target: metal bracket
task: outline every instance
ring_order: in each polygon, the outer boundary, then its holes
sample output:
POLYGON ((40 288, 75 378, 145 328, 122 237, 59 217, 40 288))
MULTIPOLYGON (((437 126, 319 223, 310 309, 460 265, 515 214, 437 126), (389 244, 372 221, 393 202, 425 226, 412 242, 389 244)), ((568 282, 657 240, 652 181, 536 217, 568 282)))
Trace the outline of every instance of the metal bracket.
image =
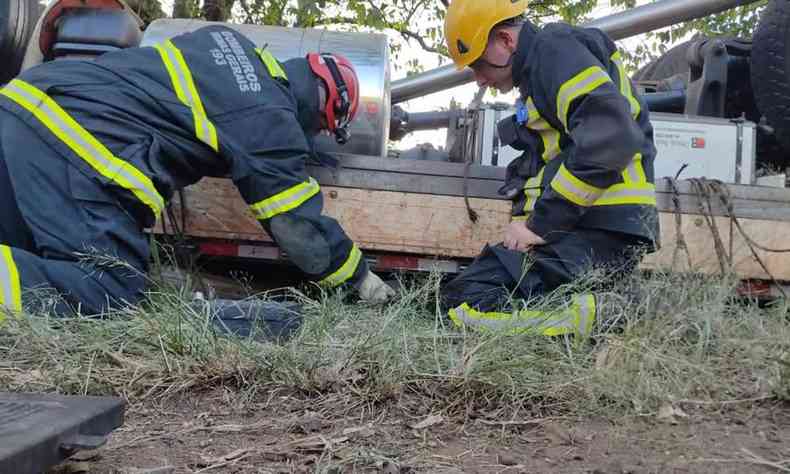
POLYGON ((725 100, 727 88, 729 56, 725 42, 718 40, 703 40, 692 45, 687 52, 690 69, 690 76, 686 96, 685 114, 718 117, 724 117, 725 111, 725 100))
MULTIPOLYGON (((741 183, 742 173, 743 154, 744 134, 744 121, 741 119, 737 119, 732 121, 737 124, 737 136, 736 157, 735 180, 736 183, 741 183)), ((747 184, 752 184, 750 183, 744 183, 747 184)))

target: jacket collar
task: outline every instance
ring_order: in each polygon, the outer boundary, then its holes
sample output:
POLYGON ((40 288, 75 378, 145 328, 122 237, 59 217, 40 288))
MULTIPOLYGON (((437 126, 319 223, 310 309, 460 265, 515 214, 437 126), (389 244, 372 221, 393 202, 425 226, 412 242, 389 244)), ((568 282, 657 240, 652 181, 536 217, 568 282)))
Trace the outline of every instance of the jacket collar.
POLYGON ((289 87, 296 101, 297 109, 297 117, 300 124, 305 133, 309 137, 316 135, 320 130, 318 81, 309 66, 307 59, 303 58, 293 58, 282 63, 283 68, 287 74, 289 87))
POLYGON ((534 42, 534 38, 538 32, 537 27, 527 20, 523 26, 519 35, 517 48, 515 54, 512 67, 513 84, 517 87, 520 87, 523 79, 527 77, 530 65, 528 60, 528 56, 534 42))

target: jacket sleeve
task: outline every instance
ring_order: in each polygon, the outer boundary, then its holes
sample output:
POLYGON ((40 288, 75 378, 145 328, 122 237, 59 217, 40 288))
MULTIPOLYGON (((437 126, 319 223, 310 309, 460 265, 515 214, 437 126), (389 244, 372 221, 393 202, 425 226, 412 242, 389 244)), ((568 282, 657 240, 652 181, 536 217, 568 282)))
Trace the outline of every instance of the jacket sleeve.
POLYGON ((540 182, 538 166, 539 159, 535 137, 531 136, 525 127, 518 124, 514 115, 501 120, 498 124, 498 133, 501 143, 523 152, 520 156, 509 163, 506 170, 505 184, 499 190, 499 194, 512 201, 511 221, 526 221, 528 215, 533 210, 537 198, 540 194, 540 182))
POLYGON ((568 31, 561 30, 539 34, 535 50, 537 57, 533 67, 538 80, 534 81, 534 95, 542 99, 537 104, 552 116, 556 116, 573 142, 557 172, 536 204, 535 209, 527 224, 528 228, 546 240, 550 240, 572 229, 581 217, 609 186, 622 181, 622 172, 639 150, 645 136, 631 114, 630 104, 607 72, 607 67, 583 44, 568 31))
POLYGON ((311 278, 326 287, 334 287, 347 283, 356 284, 367 274, 367 265, 360 250, 336 220, 323 214, 323 197, 318 182, 307 173, 306 161, 310 154, 310 147, 293 110, 267 107, 247 118, 234 121, 240 130, 245 124, 253 124, 256 130, 249 130, 242 149, 233 157, 232 178, 253 215, 286 254, 288 258, 311 278))

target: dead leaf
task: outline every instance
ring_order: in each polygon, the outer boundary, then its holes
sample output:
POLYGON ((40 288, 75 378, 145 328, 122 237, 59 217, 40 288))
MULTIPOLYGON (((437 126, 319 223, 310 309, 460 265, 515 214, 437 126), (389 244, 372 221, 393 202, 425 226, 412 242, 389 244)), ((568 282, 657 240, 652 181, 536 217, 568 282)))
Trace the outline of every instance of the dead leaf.
POLYGON ((573 430, 568 430, 561 426, 555 423, 549 423, 544 426, 544 432, 548 437, 549 440, 554 444, 573 446, 576 444, 573 430))
POLYGON ((345 436, 336 438, 326 438, 322 436, 314 436, 312 437, 292 442, 286 445, 303 452, 316 452, 320 453, 333 446, 347 442, 349 438, 345 436))
POLYGON ((688 414, 678 407, 674 407, 672 404, 666 403, 659 408, 659 411, 657 417, 660 420, 668 422, 674 425, 679 423, 678 418, 688 418, 688 414))
POLYGON ((622 341, 618 337, 611 336, 602 344, 596 353, 594 367, 596 370, 611 369, 615 367, 620 362, 624 356, 622 341))
POLYGON ((291 432, 299 432, 307 434, 320 431, 323 426, 323 421, 318 413, 307 411, 305 415, 297 419, 294 424, 290 429, 291 432))
POLYGON ((152 468, 125 468, 119 471, 120 474, 173 474, 175 471, 175 467, 167 465, 169 466, 163 466, 152 468))
POLYGON ((273 451, 265 451, 260 453, 263 458, 268 461, 275 462, 282 462, 288 460, 288 455, 285 453, 273 451))
POLYGON ((397 464, 387 461, 386 461, 382 464, 381 473, 382 474, 400 474, 401 471, 397 464))
POLYGON ((95 461, 100 460, 102 456, 100 450, 95 449, 93 450, 81 450, 71 455, 69 459, 73 461, 83 462, 90 461, 95 461))
POLYGON ((348 428, 343 430, 342 434, 349 437, 356 438, 365 438, 370 437, 375 435, 377 433, 369 426, 364 426, 362 427, 348 428))
POLYGON ((63 465, 59 472, 62 474, 76 474, 91 473, 91 464, 87 462, 70 462, 63 465))
POLYGON ((250 452, 250 449, 238 449, 238 450, 228 453, 221 457, 221 460, 228 461, 230 461, 238 458, 250 452))
POLYGON ((201 456, 201 462, 197 463, 197 467, 204 467, 222 464, 231 461, 238 459, 250 453, 253 450, 244 448, 243 449, 239 449, 218 457, 213 457, 201 456))
POLYGON ((431 415, 422 421, 416 424, 409 426, 413 429, 419 430, 424 429, 443 422, 444 420, 443 416, 439 415, 431 415))
POLYGON ((515 466, 519 464, 515 457, 507 453, 499 453, 497 456, 498 462, 500 465, 509 466, 515 466))

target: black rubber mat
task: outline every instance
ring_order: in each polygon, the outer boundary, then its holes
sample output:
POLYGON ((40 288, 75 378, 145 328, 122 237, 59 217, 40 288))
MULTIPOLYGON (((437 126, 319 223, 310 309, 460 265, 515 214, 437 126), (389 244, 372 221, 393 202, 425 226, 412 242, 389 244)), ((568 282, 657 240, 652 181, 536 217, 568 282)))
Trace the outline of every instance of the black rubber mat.
POLYGON ((123 424, 125 404, 122 399, 113 397, 71 397, 51 395, 0 393, 0 474, 38 474, 59 463, 80 449, 94 449, 105 443, 108 434, 123 424))

